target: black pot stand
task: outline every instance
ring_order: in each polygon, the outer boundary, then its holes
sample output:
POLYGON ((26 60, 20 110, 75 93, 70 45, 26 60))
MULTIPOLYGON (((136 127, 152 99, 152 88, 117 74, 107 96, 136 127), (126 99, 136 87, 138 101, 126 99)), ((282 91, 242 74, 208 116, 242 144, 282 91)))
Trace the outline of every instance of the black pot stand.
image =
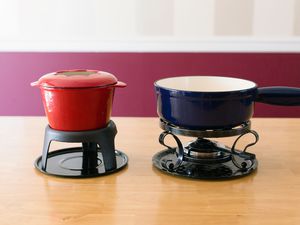
POLYGON ((47 126, 45 130, 45 135, 42 155, 35 162, 35 167, 40 171, 46 174, 50 175, 75 178, 94 177, 109 174, 117 171, 126 166, 129 158, 123 153, 121 151, 115 150, 115 146, 114 141, 117 130, 114 122, 110 121, 107 127, 95 130, 72 132, 55 130, 47 126), (75 143, 82 143, 82 147, 67 148, 49 152, 50 145, 52 141, 75 143))
POLYGON ((246 152, 247 148, 257 143, 259 137, 257 133, 250 129, 252 124, 248 121, 236 127, 228 129, 208 130, 190 130, 178 127, 161 120, 160 121, 160 127, 164 130, 159 137, 159 143, 168 148, 158 153, 153 156, 153 163, 155 167, 164 172, 175 175, 193 178, 206 179, 225 179, 243 176, 252 173, 257 167, 257 162, 256 157, 253 153, 246 152), (242 151, 236 149, 236 145, 240 138, 248 134, 253 135, 255 139, 253 143, 249 143, 242 151), (218 142, 206 139, 207 138, 230 137, 232 136, 238 136, 231 147, 228 147, 218 142), (196 141, 183 145, 177 135, 193 137, 197 137, 196 141), (173 137, 178 147, 171 147, 165 144, 164 139, 168 135, 173 137))

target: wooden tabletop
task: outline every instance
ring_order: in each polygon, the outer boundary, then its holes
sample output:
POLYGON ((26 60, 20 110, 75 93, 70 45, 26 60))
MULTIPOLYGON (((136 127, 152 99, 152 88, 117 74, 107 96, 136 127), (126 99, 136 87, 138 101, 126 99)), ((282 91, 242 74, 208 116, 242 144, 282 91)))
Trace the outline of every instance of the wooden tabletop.
MULTIPOLYGON (((259 163, 258 170, 251 175, 238 179, 222 181, 211 181, 187 179, 168 175, 159 171, 152 166, 152 156, 157 152, 165 148, 158 143, 158 136, 162 132, 159 127, 157 118, 113 118, 118 128, 118 133, 116 139, 116 148, 126 153, 130 159, 127 167, 117 173, 96 178, 80 179, 68 179, 44 175, 34 168, 33 163, 41 153, 45 126, 47 122, 44 117, 0 117, 0 138, 1 142, 0 153, 0 225, 25 224, 53 225, 60 224, 106 224, 120 224, 124 225, 139 224, 145 225, 152 224, 176 225, 181 224, 191 225, 198 224, 230 224, 234 225, 263 224, 300 224, 300 119, 252 119, 252 128, 260 134, 260 141, 248 151, 256 154, 259 163)), ((51 146, 51 150, 69 146, 62 143, 55 143, 51 146)), ((233 143, 230 138, 218 139, 226 144, 233 143)))

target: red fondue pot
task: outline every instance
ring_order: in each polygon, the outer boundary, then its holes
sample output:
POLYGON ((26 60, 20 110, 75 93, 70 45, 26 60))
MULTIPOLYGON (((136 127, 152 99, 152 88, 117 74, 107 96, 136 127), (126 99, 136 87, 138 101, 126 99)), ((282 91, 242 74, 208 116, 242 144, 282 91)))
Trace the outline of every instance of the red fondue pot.
POLYGON ((40 87, 44 107, 50 127, 57 130, 70 131, 80 131, 97 129, 105 127, 108 123, 111 115, 114 92, 116 87, 125 87, 126 84, 117 80, 115 76, 106 72, 94 70, 64 70, 42 76, 38 81, 31 83, 32 86, 36 86, 40 87))

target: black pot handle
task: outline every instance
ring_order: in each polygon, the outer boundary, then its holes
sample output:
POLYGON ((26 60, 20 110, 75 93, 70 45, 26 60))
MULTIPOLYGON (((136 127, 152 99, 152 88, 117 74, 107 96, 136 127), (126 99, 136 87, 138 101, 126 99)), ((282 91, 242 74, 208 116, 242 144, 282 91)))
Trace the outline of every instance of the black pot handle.
POLYGON ((270 104, 274 105, 291 106, 300 106, 300 88, 293 87, 275 86, 273 87, 266 87, 258 88, 258 92, 255 101, 258 102, 270 104))

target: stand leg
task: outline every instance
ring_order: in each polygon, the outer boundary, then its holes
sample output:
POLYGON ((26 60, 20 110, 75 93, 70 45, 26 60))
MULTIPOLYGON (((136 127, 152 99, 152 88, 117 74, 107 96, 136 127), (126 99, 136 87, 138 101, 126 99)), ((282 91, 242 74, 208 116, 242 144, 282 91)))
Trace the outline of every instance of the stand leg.
POLYGON ((50 136, 47 135, 47 133, 46 131, 46 135, 44 139, 43 149, 42 156, 42 170, 46 171, 47 163, 48 153, 49 149, 52 139, 48 137, 50 136))
POLYGON ((116 158, 114 149, 113 151, 111 150, 116 148, 114 148, 114 144, 109 145, 106 143, 107 144, 102 144, 101 149, 101 150, 103 157, 104 164, 105 168, 106 171, 113 170, 116 168, 116 158))
POLYGON ((111 122, 107 128, 106 127, 106 132, 101 134, 97 136, 98 144, 100 147, 100 148, 103 158, 105 170, 108 171, 113 170, 117 168, 116 158, 115 151, 115 147, 114 140, 117 133, 117 130, 115 125, 112 120, 111 122))
POLYGON ((83 148, 82 165, 82 174, 85 174, 94 173, 97 168, 98 164, 97 145, 96 143, 89 143, 83 142, 85 143, 82 143, 83 148))

